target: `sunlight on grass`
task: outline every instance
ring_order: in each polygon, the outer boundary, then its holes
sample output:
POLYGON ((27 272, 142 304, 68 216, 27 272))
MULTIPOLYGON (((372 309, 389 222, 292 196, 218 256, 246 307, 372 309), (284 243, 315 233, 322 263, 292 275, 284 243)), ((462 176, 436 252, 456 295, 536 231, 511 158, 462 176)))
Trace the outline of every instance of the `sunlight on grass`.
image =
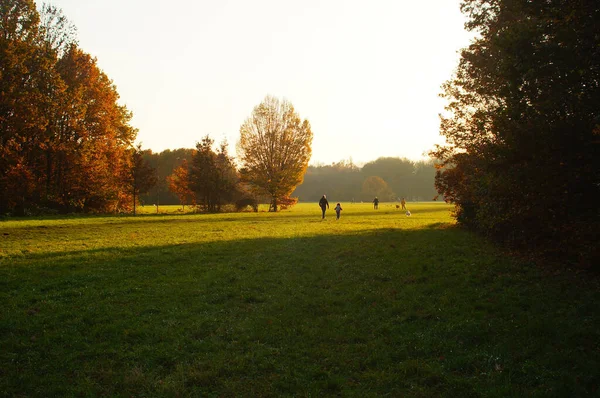
MULTIPOLYGON (((289 237, 312 236, 320 234, 355 233, 381 228, 404 229, 426 228, 434 224, 451 223, 450 206, 440 203, 424 203, 411 205, 412 214, 409 218, 391 204, 381 204, 379 210, 373 210, 370 204, 344 204, 341 220, 336 220, 334 211, 330 209, 325 220, 321 220, 319 208, 316 204, 300 204, 291 209, 276 213, 260 212, 213 214, 166 214, 111 217, 57 217, 53 219, 15 220, 2 222, 4 244, 0 256, 4 257, 25 254, 61 253, 91 249, 141 247, 152 247, 158 244, 168 244, 172 245, 269 237, 289 237)), ((170 211, 178 207, 172 206, 163 210, 170 211)))

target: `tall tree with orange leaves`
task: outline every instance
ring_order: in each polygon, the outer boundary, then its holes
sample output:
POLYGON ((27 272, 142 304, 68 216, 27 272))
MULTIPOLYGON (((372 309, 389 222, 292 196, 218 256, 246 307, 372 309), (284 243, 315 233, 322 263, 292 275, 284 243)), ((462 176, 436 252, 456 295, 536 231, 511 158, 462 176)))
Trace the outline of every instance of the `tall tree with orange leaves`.
POLYGON ((281 200, 291 194, 297 186, 301 184, 311 156, 313 134, 308 120, 302 120, 289 101, 267 96, 262 103, 255 107, 251 115, 240 127, 240 137, 237 147, 242 164, 241 175, 243 179, 257 195, 265 195, 271 198, 270 211, 276 212, 281 200))
POLYGON ((61 85, 53 66, 57 57, 54 52, 46 50, 40 30, 40 17, 32 0, 5 0, 0 3, 0 214, 9 211, 19 214, 24 214, 28 203, 37 198, 39 182, 43 179, 40 153, 47 140, 46 128, 53 104, 53 93, 61 91, 61 85))
POLYGON ((78 48, 74 36, 74 28, 57 8, 44 5, 40 15, 33 0, 2 0, 0 7, 0 213, 24 214, 28 211, 112 211, 129 202, 123 195, 124 189, 121 173, 128 165, 128 149, 132 147, 137 131, 130 125, 131 113, 118 102, 119 96, 113 83, 98 67, 95 59, 78 48))

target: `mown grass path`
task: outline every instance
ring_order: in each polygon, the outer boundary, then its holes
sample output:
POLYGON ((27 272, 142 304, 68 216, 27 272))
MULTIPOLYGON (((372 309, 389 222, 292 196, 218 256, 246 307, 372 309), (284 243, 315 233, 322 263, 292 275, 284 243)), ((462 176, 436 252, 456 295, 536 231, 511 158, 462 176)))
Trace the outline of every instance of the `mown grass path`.
POLYGON ((323 222, 317 204, 302 204, 280 213, 149 215, 134 217, 75 217, 0 221, 0 396, 357 396, 465 397, 472 396, 589 396, 599 393, 600 357, 599 289, 597 280, 575 272, 551 272, 508 258, 484 241, 452 224, 448 205, 437 203, 410 204, 411 218, 385 203, 376 212, 370 205, 344 203, 340 221, 331 209, 323 222))

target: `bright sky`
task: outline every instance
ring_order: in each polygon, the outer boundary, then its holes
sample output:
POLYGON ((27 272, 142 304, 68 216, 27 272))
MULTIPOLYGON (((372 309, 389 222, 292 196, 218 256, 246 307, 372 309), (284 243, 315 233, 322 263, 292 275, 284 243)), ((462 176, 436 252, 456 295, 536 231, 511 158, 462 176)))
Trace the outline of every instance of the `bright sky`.
POLYGON ((289 99, 302 119, 309 119, 314 134, 312 164, 334 162, 351 158, 358 164, 386 156, 420 159, 435 143, 440 143, 438 114, 443 111, 444 101, 438 97, 441 84, 450 78, 458 62, 458 50, 468 45, 471 36, 463 30, 464 19, 459 10, 460 0, 211 0, 180 0, 172 2, 160 0, 46 0, 61 9, 77 28, 80 48, 98 58, 98 65, 114 81, 123 103, 134 113, 132 125, 139 129, 138 139, 145 148, 158 152, 165 149, 192 148, 207 133, 217 142, 227 139, 232 154, 239 137, 239 127, 266 95, 289 99))

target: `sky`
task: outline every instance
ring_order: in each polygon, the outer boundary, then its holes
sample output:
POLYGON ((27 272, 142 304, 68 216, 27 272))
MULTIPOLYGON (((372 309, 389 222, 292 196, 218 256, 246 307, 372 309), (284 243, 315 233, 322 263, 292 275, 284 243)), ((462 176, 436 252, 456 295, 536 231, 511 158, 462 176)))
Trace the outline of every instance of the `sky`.
POLYGON ((159 152, 166 149, 191 148, 207 134, 218 143, 226 139, 233 154, 239 138, 239 128, 261 101, 268 95, 286 99, 292 103, 300 117, 310 122, 314 136, 311 164, 325 164, 352 159, 357 165, 382 157, 401 157, 420 161, 436 143, 444 143, 439 134, 439 113, 443 112, 444 100, 439 97, 442 83, 451 78, 459 59, 459 50, 468 45, 471 35, 464 30, 464 18, 459 9, 460 0, 211 0, 180 0, 169 2, 161 0, 45 0, 60 9, 76 27, 79 46, 97 59, 99 66, 116 85, 121 101, 133 114, 132 125, 139 130, 137 140, 144 148, 159 152))

